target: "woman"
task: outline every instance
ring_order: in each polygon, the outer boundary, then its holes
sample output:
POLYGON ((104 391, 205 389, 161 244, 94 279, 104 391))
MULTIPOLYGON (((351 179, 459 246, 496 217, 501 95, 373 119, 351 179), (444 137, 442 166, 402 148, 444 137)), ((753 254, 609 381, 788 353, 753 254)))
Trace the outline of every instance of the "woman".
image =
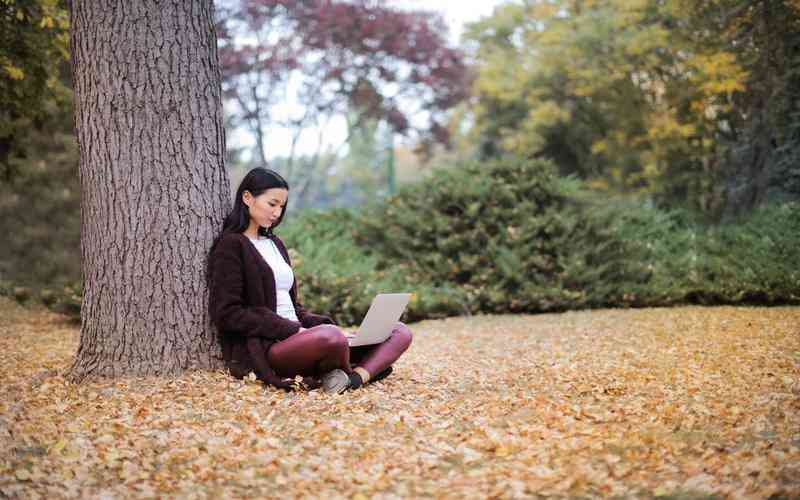
POLYGON ((413 335, 405 325, 398 323, 389 338, 380 344, 350 349, 348 342, 349 334, 338 328, 329 317, 311 313, 305 310, 298 300, 296 283, 287 251, 283 243, 273 232, 283 219, 290 187, 278 173, 264 168, 255 168, 244 177, 237 191, 233 209, 225 220, 222 233, 213 244, 209 259, 210 310, 212 318, 220 333, 224 359, 233 376, 241 378, 253 371, 260 380, 276 387, 288 390, 296 387, 293 377, 302 376, 304 385, 310 388, 323 387, 326 392, 339 393, 385 377, 391 372, 391 366, 410 345, 413 335))

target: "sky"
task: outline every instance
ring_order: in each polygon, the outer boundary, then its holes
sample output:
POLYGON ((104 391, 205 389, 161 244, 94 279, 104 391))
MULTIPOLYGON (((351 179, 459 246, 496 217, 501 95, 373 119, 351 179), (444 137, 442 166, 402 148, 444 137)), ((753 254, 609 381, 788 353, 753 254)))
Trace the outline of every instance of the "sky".
MULTIPOLYGON (((451 43, 458 44, 460 37, 464 30, 465 24, 479 20, 484 17, 491 15, 494 7, 510 0, 387 0, 388 5, 403 8, 431 10, 441 13, 449 27, 451 43)), ((275 130, 267 139, 267 157, 288 155, 290 140, 288 131, 275 130)), ((345 140, 346 134, 346 127, 343 119, 338 123, 333 123, 325 133, 328 145, 337 145, 345 140)), ((235 147, 252 146, 255 142, 253 138, 243 130, 235 130, 228 138, 229 145, 235 147)), ((300 153, 304 151, 311 152, 316 149, 317 130, 309 130, 301 140, 298 149, 300 153)))
POLYGON ((457 41, 463 31, 463 26, 467 23, 476 21, 491 14, 494 7, 504 2, 506 0, 388 0, 387 4, 405 8, 414 8, 437 11, 441 13, 450 28, 453 41, 457 41))

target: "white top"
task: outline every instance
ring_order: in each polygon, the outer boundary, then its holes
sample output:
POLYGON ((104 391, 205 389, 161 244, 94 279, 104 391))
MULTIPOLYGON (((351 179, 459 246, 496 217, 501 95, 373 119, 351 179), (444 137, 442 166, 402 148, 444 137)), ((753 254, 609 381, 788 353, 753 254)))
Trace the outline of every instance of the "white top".
POLYGON ((277 314, 286 319, 299 322, 289 293, 294 281, 294 277, 292 269, 284 259, 274 242, 270 239, 266 238, 261 238, 257 240, 250 239, 261 255, 272 270, 275 278, 275 283, 277 298, 277 314))

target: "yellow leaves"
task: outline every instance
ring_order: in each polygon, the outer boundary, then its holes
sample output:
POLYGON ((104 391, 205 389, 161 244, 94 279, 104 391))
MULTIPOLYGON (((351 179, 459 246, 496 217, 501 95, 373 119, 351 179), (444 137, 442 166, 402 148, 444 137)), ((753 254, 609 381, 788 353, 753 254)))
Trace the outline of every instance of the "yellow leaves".
POLYGON ((55 27, 55 22, 52 17, 47 16, 43 16, 41 20, 40 19, 39 27, 42 28, 47 29, 55 27))
POLYGON ((719 52, 710 54, 694 54, 686 63, 693 71, 692 79, 699 88, 707 95, 729 94, 735 92, 745 90, 745 84, 748 74, 739 64, 734 54, 727 52, 719 52))
POLYGON ((551 126, 569 119, 570 115, 568 111, 562 108, 554 101, 545 101, 534 104, 528 114, 529 122, 536 126, 551 126))
POLYGON ((52 453, 59 454, 65 448, 67 443, 63 438, 52 445, 49 450, 52 453))
POLYGON ((25 72, 20 68, 13 63, 9 58, 4 56, 0 54, 0 68, 10 79, 15 80, 23 80, 25 77, 25 72))
POLYGON ((665 111, 665 112, 651 117, 648 132, 648 137, 654 141, 665 141, 677 139, 682 140, 693 136, 697 133, 694 123, 681 123, 674 112, 665 111))
POLYGON ((248 380, 239 382, 222 373, 189 373, 174 379, 129 379, 91 382, 78 386, 64 383, 59 374, 69 363, 77 343, 77 330, 49 313, 12 309, 0 298, 0 379, 0 433, 7 424, 9 433, 0 435, 0 494, 14 498, 65 496, 77 498, 103 495, 123 498, 255 496, 371 498, 415 497, 588 497, 663 497, 691 491, 721 497, 796 497, 800 489, 791 479, 800 460, 796 437, 800 422, 800 406, 795 402, 800 374, 800 338, 796 335, 800 308, 697 308, 583 311, 532 316, 483 316, 430 321, 412 325, 415 342, 385 381, 333 398, 316 391, 287 394, 248 380), (53 366, 54 372, 41 375, 41 365, 53 366))
POLYGON ((28 481, 31 479, 31 475, 29 471, 26 469, 18 469, 17 471, 16 469, 14 476, 17 480, 22 481, 28 481))
POLYGON ((591 149, 592 154, 596 155, 604 153, 608 150, 609 145, 608 140, 602 139, 596 141, 592 144, 591 149))
POLYGON ((526 13, 529 19, 540 21, 546 21, 554 17, 562 11, 563 7, 557 4, 558 3, 539 2, 535 3, 529 3, 526 9, 526 13))

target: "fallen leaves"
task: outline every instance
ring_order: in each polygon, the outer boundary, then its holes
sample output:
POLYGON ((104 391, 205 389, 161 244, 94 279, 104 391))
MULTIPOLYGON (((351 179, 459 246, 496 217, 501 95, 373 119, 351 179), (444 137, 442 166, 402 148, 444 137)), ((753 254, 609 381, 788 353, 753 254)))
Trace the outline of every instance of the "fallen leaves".
POLYGON ((193 372, 177 378, 133 378, 69 385, 62 376, 77 345, 77 329, 52 312, 23 310, 8 302, 0 302, 0 495, 12 497, 329 497, 333 498, 462 497, 597 496, 654 497, 682 494, 761 498, 774 494, 792 497, 800 492, 800 308, 688 308, 592 311, 534 316, 483 316, 430 321, 414 325, 415 342, 387 380, 341 396, 328 396, 316 391, 286 394, 249 379, 238 381, 221 372, 193 372))

